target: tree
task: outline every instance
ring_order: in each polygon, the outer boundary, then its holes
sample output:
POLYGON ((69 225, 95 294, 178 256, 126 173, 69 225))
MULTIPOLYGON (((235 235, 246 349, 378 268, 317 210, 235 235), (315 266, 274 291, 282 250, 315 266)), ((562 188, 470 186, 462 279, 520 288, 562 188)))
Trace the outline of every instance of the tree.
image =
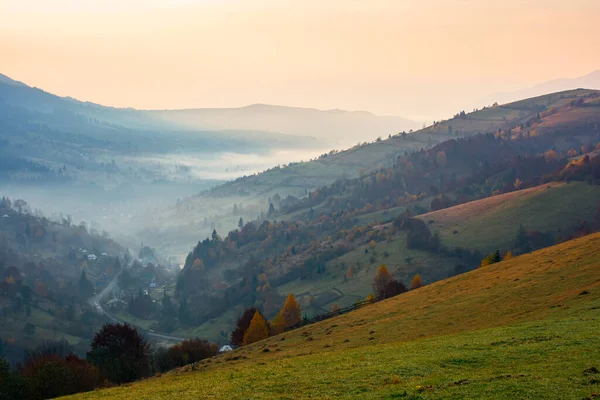
POLYGON ((445 151, 441 150, 443 151, 438 151, 437 154, 436 160, 439 167, 445 167, 447 164, 447 156, 445 152, 445 151))
POLYGON ((87 279, 85 271, 83 269, 78 282, 78 294, 80 299, 85 300, 86 300, 91 297, 94 293, 94 288, 92 283, 87 279))
POLYGON ((411 281, 410 288, 412 290, 422 287, 423 285, 422 279, 419 274, 416 274, 411 281))
POLYGON ((273 336, 277 335, 284 332, 285 330, 285 322, 281 313, 277 313, 277 314, 270 323, 269 328, 270 326, 270 335, 273 336))
POLYGON ((100 331, 96 333, 92 341, 90 350, 87 354, 88 361, 97 366, 105 377, 112 382, 119 384, 133 381, 148 375, 149 371, 149 366, 148 362, 150 351, 150 347, 146 340, 137 330, 126 323, 124 324, 116 323, 118 324, 105 324, 100 331))
POLYGON ((512 258, 512 254, 511 251, 508 251, 505 256, 504 258, 505 262, 506 260, 510 260, 512 258))
POLYGON ((348 280, 352 278, 354 272, 352 266, 350 266, 347 271, 345 275, 345 279, 348 280))
POLYGON ((393 279, 390 273, 385 264, 382 264, 379 268, 374 278, 373 283, 373 290, 375 295, 377 299, 381 299, 385 298, 385 288, 393 279))
POLYGON ((375 297, 373 293, 369 294, 365 299, 365 301, 371 302, 375 300, 375 297))
POLYGON ((388 283, 385 288, 385 298, 390 298, 405 292, 408 290, 405 285, 401 282, 397 280, 394 279, 388 283))
POLYGON ((269 206, 268 215, 269 216, 273 216, 275 212, 275 208, 273 203, 271 202, 269 206))
POLYGON ((238 320, 235 328, 231 334, 230 339, 231 344, 239 346, 243 344, 244 335, 250 325, 251 321, 258 310, 254 307, 250 307, 245 309, 244 313, 240 317, 238 320))
POLYGON ((331 312, 338 312, 340 310, 340 306, 336 303, 334 303, 331 308, 331 312))
POLYGON ((268 338, 268 328, 265 320, 259 312, 257 311, 251 321, 248 330, 245 332, 243 342, 244 345, 248 345, 264 339, 268 338))
POLYGON ((30 337, 34 335, 36 330, 36 326, 31 323, 26 323, 23 329, 23 334, 24 332, 25 336, 30 337))
POLYGON ((244 227, 244 222, 242 217, 241 216, 238 222, 238 228, 241 229, 244 227))
POLYGON ((496 252, 492 253, 491 253, 482 260, 480 266, 481 267, 487 266, 498 262, 502 261, 502 259, 498 250, 496 252))
POLYGON ((218 234, 217 233, 216 229, 213 229, 212 235, 211 236, 213 241, 218 240, 219 238, 218 234))
POLYGON ((280 312, 282 316, 284 322, 285 328, 289 328, 295 325, 301 321, 301 309, 298 302, 293 294, 289 294, 286 299, 285 303, 280 312))

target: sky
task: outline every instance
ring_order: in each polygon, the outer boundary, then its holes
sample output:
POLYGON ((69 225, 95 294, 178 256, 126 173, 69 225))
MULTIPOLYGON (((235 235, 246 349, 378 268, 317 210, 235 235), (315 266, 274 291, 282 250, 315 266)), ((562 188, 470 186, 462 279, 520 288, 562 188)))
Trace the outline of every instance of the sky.
POLYGON ((332 109, 367 110, 380 115, 397 115, 417 119, 444 117, 492 93, 519 89, 556 78, 581 76, 600 68, 596 23, 600 12, 599 0, 294 0, 0 0, 0 73, 56 94, 113 106, 158 109, 209 107, 234 107, 260 103, 332 109))

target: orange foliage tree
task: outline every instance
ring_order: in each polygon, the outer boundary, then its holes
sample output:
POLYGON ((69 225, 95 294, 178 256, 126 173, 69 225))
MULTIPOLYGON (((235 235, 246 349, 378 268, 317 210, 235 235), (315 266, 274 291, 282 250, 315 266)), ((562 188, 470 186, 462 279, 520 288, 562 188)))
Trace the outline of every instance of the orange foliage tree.
POLYGON ((416 274, 411 281, 410 288, 411 290, 419 288, 423 286, 422 278, 421 278, 419 274, 416 274))
POLYGON ((511 251, 508 251, 505 256, 504 259, 505 260, 509 260, 513 257, 511 251))
POLYGON ((373 289, 376 297, 381 298, 385 297, 385 291, 387 286, 393 279, 388 269, 384 263, 379 268, 374 278, 373 283, 373 289))
POLYGON ((248 345, 267 338, 269 337, 268 328, 266 322, 259 312, 257 311, 252 319, 248 329, 244 335, 243 342, 244 345, 248 345))
POLYGON ((374 301, 375 299, 375 297, 373 293, 369 294, 365 299, 367 301, 374 301))
POLYGON ((331 312, 336 312, 340 310, 340 308, 338 304, 336 303, 334 303, 331 308, 331 312))
POLYGON ((280 312, 282 316, 284 322, 284 326, 287 328, 291 327, 295 325, 301 321, 301 309, 299 304, 293 294, 289 294, 286 299, 285 303, 280 312))

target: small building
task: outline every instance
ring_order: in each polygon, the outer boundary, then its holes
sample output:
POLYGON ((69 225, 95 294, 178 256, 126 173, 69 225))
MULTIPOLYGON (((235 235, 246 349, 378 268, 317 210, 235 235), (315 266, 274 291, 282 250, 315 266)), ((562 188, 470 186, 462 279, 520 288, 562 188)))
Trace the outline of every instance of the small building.
POLYGON ((89 261, 93 261, 97 260, 98 257, 94 254, 88 254, 87 258, 89 261))
POLYGON ((231 345, 224 345, 219 349, 219 353, 222 353, 229 352, 233 351, 233 349, 231 345))

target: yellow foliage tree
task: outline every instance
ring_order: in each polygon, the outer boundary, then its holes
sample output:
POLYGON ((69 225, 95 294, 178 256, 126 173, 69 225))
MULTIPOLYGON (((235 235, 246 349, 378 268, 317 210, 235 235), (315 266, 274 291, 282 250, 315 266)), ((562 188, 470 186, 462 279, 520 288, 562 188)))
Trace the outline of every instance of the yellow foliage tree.
POLYGON ((375 297, 373 293, 369 294, 365 299, 365 301, 374 301, 375 299, 375 297))
POLYGON ((266 322, 257 310, 248 328, 244 335, 243 341, 244 345, 251 344, 264 339, 268 338, 268 328, 266 322))
POLYGON ((280 312, 282 316, 284 322, 284 326, 287 328, 291 327, 295 325, 301 321, 301 309, 299 304, 293 294, 289 294, 286 299, 285 303, 280 312))
POLYGON ((514 185, 515 189, 519 189, 521 186, 523 182, 518 178, 516 178, 514 185))
POLYGON ((505 260, 509 260, 513 257, 511 251, 508 251, 505 256, 504 259, 505 260))
POLYGON ((369 247, 372 249, 376 247, 376 242, 373 240, 371 240, 370 244, 369 242, 369 247))
POLYGON ((11 274, 9 277, 5 279, 6 283, 10 285, 14 285, 15 284, 15 280, 13 276, 11 274))
POLYGON ((277 335, 284 332, 285 328, 285 323, 284 321, 281 313, 278 313, 273 319, 270 324, 271 330, 271 335, 277 335))
POLYGON ((416 274, 411 281, 410 288, 411 290, 419 288, 423 286, 422 278, 421 278, 419 274, 416 274))

